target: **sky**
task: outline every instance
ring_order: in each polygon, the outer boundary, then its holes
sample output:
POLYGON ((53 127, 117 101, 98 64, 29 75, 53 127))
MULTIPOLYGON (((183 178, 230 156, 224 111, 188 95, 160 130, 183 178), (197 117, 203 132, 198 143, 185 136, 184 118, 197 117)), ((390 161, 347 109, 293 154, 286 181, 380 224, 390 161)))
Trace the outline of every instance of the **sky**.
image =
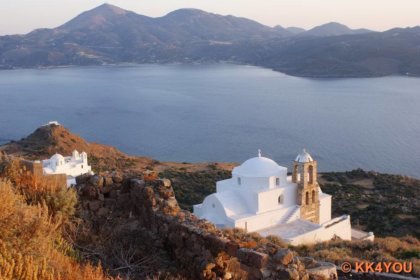
POLYGON ((420 25, 420 0, 274 0, 111 0, 107 1, 99 0, 0 0, 0 35, 11 34, 22 34, 27 33, 37 28, 52 28, 60 25, 84 11, 91 9, 104 3, 109 3, 140 14, 155 17, 163 16, 171 11, 182 8, 196 8, 215 13, 225 15, 229 14, 249 18, 270 26, 280 25, 284 27, 295 26, 308 29, 321 24, 334 21, 342 23, 352 28, 366 28, 379 31, 387 30, 394 27, 403 27, 420 25))

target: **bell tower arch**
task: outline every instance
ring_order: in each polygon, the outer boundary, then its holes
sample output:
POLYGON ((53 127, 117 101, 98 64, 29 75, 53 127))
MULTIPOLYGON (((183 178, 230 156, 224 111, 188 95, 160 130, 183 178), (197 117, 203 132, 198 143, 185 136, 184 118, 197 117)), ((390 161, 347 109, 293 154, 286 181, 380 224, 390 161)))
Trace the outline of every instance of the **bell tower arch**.
POLYGON ((300 207, 300 211, 301 219, 307 220, 315 223, 319 223, 320 210, 319 193, 319 186, 317 180, 317 161, 313 160, 309 153, 304 149, 297 157, 293 164, 292 182, 297 184, 298 186, 297 203, 300 207))

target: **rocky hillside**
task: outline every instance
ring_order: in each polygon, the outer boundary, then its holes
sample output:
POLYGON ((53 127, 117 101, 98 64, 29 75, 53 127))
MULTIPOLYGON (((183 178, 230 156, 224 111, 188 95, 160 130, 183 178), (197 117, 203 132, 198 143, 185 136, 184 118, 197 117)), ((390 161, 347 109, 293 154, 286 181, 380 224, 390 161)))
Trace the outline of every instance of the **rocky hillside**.
MULTIPOLYGON (((88 153, 89 161, 95 172, 110 171, 114 171, 121 174, 130 175, 137 175, 142 174, 146 171, 154 171, 158 173, 169 169, 173 170, 192 171, 208 170, 212 168, 212 163, 198 163, 192 164, 188 163, 162 162, 146 157, 131 156, 124 153, 113 147, 96 143, 91 143, 70 131, 62 125, 51 124, 39 127, 32 134, 17 141, 12 141, 0 146, 0 150, 8 154, 32 160, 41 160, 51 157, 54 153, 59 153, 65 156, 71 155, 73 150, 84 151, 88 153)), ((218 164, 219 168, 225 170, 231 170, 235 164, 227 163, 218 164)))
POLYGON ((364 29, 354 30, 338 23, 331 23, 319 26, 307 31, 296 28, 286 29, 279 26, 272 28, 248 19, 231 16, 224 16, 193 9, 183 9, 172 12, 162 17, 153 18, 130 12, 108 4, 104 4, 92 10, 85 12, 61 26, 51 29, 40 29, 24 35, 0 36, 0 69, 10 69, 22 67, 38 67, 80 65, 96 65, 122 63, 168 63, 179 62, 183 63, 216 62, 228 61, 241 64, 250 64, 269 68, 292 75, 314 77, 366 77, 390 75, 420 75, 420 27, 402 29, 398 28, 383 32, 373 32, 364 29))
MULTIPOLYGON (((63 217, 72 222, 66 230, 65 238, 70 245, 72 254, 92 263, 101 262, 106 270, 113 275, 119 274, 134 279, 144 279, 145 275, 169 279, 213 279, 218 276, 227 279, 320 279, 319 274, 333 273, 332 266, 302 256, 311 256, 319 260, 326 260, 340 264, 344 260, 363 259, 365 249, 369 250, 372 260, 406 261, 418 258, 419 240, 414 237, 406 236, 399 241, 395 238, 381 238, 371 244, 335 241, 313 246, 303 246, 295 248, 301 257, 286 249, 286 245, 276 237, 263 238, 256 234, 247 234, 240 230, 220 231, 207 222, 198 220, 189 212, 180 208, 188 209, 214 191, 214 182, 229 176, 233 164, 209 163, 194 164, 182 163, 162 163, 146 158, 131 157, 111 147, 90 143, 61 126, 49 125, 40 128, 27 137, 0 147, 1 160, 6 162, 0 164, 0 176, 23 176, 19 170, 1 175, 1 170, 8 170, 9 163, 21 156, 31 159, 47 157, 56 152, 69 153, 74 149, 84 150, 92 154, 94 168, 100 171, 94 176, 82 176, 77 179, 77 193, 56 189, 52 192, 48 187, 41 193, 42 188, 29 186, 37 180, 10 180, 16 184, 15 189, 24 193, 28 203, 39 201, 43 197, 54 213, 60 213, 60 222, 63 217), (153 171, 170 180, 146 176, 145 170, 153 171), (76 193, 78 203, 74 201, 76 193)), ((321 174, 319 180, 324 191, 334 195, 332 211, 336 214, 348 213, 352 215, 352 224, 366 230, 373 230, 377 236, 403 236, 410 234, 418 237, 419 195, 420 181, 408 177, 380 174, 358 170, 350 172, 321 174)), ((415 275, 419 273, 419 263, 414 261, 415 275)))

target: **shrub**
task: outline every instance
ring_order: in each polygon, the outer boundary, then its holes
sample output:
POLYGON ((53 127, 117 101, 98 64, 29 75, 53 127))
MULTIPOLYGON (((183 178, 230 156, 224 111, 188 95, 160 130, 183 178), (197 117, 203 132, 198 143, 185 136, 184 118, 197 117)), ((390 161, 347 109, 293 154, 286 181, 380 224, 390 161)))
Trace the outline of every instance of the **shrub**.
POLYGON ((9 182, 0 181, 0 197, 3 199, 0 206, 0 279, 4 280, 19 279, 45 279, 47 280, 60 279, 64 280, 83 279, 95 280, 112 279, 104 275, 101 266, 93 266, 89 264, 81 265, 66 254, 72 246, 62 239, 58 224, 51 219, 48 208, 45 204, 39 205, 28 205, 25 200, 24 196, 16 192, 9 182))

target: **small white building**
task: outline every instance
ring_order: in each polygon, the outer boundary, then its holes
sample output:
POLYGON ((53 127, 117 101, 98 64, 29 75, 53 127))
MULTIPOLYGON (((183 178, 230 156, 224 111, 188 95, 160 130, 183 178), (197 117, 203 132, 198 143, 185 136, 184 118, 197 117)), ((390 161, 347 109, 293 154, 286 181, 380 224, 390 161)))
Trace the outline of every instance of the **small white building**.
POLYGON ((76 177, 85 174, 92 173, 91 166, 88 165, 88 158, 87 153, 83 152, 79 154, 79 151, 74 150, 71 156, 65 157, 59 154, 55 154, 49 159, 42 161, 44 174, 67 174, 67 186, 71 186, 76 184, 76 177))
POLYGON ((216 187, 216 192, 206 197, 202 204, 194 205, 194 214, 201 218, 207 219, 221 228, 235 227, 244 229, 249 232, 257 232, 264 236, 276 235, 293 245, 306 244, 329 240, 336 237, 346 240, 356 239, 366 239, 373 240, 373 233, 365 233, 358 231, 358 236, 353 236, 349 216, 345 215, 331 219, 331 196, 322 192, 317 181, 317 163, 305 150, 295 159, 292 177, 287 175, 287 168, 280 166, 274 161, 261 155, 261 151, 257 156, 246 161, 241 165, 233 169, 232 178, 217 182, 216 187))

